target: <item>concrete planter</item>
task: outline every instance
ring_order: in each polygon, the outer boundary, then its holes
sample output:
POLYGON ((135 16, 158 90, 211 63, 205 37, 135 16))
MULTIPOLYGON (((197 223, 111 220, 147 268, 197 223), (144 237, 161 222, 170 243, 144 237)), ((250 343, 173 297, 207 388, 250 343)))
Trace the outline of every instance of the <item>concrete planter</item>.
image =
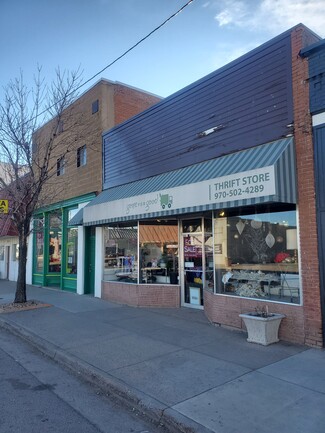
POLYGON ((286 316, 282 314, 270 313, 267 317, 263 317, 255 313, 239 314, 239 316, 243 319, 248 333, 247 341, 263 345, 268 345, 279 341, 278 332, 281 320, 286 316))

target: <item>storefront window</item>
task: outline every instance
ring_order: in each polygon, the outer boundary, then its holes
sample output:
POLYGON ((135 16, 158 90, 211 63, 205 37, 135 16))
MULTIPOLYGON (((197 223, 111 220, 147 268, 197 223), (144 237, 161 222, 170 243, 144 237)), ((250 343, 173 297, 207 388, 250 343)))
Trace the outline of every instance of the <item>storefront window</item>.
POLYGON ((13 244, 12 247, 12 261, 17 261, 19 258, 19 245, 17 244, 13 244))
POLYGON ((144 223, 140 224, 139 229, 140 268, 140 282, 147 284, 178 284, 178 225, 177 221, 172 221, 168 222, 159 222, 148 224, 144 223))
POLYGON ((138 283, 138 228, 133 226, 129 226, 127 227, 104 227, 104 261, 104 281, 118 281, 132 283, 138 283))
POLYGON ((299 279, 296 211, 291 211, 234 216, 217 218, 214 225, 214 261, 216 285, 216 292, 229 295, 295 303, 300 303, 300 288, 299 279))
POLYGON ((67 262, 66 267, 68 275, 69 274, 77 274, 77 267, 78 245, 78 230, 75 226, 74 228, 68 228, 67 231, 67 262))
POLYGON ((62 216, 60 212, 55 212, 49 215, 49 272, 61 272, 61 256, 62 234, 62 216))
POLYGON ((213 240, 212 223, 212 219, 204 218, 204 241, 205 263, 205 283, 204 288, 206 289, 213 290, 214 284, 214 273, 213 250, 213 240))
MULTIPOLYGON (((66 270, 66 274, 72 275, 76 276, 77 272, 78 245, 78 227, 67 227, 66 230, 66 264, 65 268, 66 270)), ((78 211, 78 207, 73 209, 69 209, 65 211, 67 215, 67 219, 68 223, 75 216, 78 211)))
POLYGON ((4 261, 4 254, 5 248, 4 246, 0 246, 0 261, 4 261))
POLYGON ((35 218, 34 222, 35 244, 36 258, 35 269, 36 273, 40 273, 43 272, 44 266, 44 216, 40 216, 35 218))

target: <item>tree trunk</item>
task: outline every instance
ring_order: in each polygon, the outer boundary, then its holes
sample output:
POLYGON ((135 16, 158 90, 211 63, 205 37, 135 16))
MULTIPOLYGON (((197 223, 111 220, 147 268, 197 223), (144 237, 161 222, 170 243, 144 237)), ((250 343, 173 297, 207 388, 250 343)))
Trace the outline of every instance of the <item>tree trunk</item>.
POLYGON ((26 291, 26 276, 27 254, 27 237, 24 233, 19 236, 19 248, 18 271, 18 275, 16 289, 15 298, 14 303, 22 303, 26 302, 27 298, 26 291))

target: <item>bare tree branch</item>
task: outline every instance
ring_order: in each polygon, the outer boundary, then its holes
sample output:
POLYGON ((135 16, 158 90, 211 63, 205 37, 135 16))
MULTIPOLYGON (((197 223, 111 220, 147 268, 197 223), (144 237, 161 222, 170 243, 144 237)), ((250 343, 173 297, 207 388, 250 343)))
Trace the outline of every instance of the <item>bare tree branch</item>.
POLYGON ((44 188, 47 187, 47 198, 50 190, 50 179, 56 175, 56 161, 70 151, 74 144, 73 134, 68 128, 64 131, 65 147, 61 147, 58 138, 63 120, 66 126, 73 126, 71 104, 76 97, 76 92, 81 82, 81 75, 79 69, 72 72, 57 70, 55 80, 47 87, 41 73, 41 68, 37 67, 33 89, 28 89, 24 82, 22 70, 18 78, 11 80, 5 88, 4 100, 0 105, 0 187, 3 197, 9 199, 10 217, 17 230, 19 238, 19 266, 15 302, 26 302, 26 279, 27 239, 30 232, 31 221, 35 210, 43 202, 44 188), (45 132, 39 127, 45 123, 49 126, 45 132))

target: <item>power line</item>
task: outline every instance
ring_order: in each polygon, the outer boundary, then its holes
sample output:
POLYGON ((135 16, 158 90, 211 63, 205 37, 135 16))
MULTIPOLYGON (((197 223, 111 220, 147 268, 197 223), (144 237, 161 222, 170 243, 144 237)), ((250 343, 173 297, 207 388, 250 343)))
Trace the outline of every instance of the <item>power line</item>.
MULTIPOLYGON (((72 92, 64 96, 69 96, 73 93, 79 90, 95 78, 101 74, 134 49, 140 44, 165 25, 177 15, 182 12, 185 8, 191 4, 195 0, 190 0, 174 13, 167 18, 162 23, 141 39, 114 60, 88 79, 75 88, 72 92)), ((42 115, 46 113, 58 103, 62 101, 63 99, 57 101, 45 110, 41 112, 31 120, 33 120, 42 115)))
POLYGON ((185 8, 195 0, 190 0, 185 4, 184 4, 180 9, 170 16, 163 22, 144 37, 137 42, 118 57, 98 72, 84 82, 78 87, 74 90, 78 90, 86 84, 93 80, 95 78, 114 64, 135 48, 144 41, 161 28, 177 15, 182 12, 185 8))

